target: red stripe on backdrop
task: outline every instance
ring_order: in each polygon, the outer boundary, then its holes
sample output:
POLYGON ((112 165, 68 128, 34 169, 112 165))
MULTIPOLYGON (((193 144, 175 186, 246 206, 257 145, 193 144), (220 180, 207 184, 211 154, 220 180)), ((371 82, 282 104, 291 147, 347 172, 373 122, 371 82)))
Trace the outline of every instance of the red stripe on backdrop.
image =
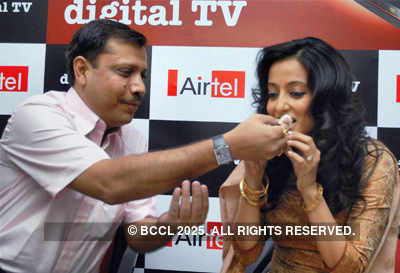
POLYGON ((400 103, 400 75, 397 75, 397 93, 396 102, 399 103, 400 103))
POLYGON ((178 74, 178 70, 168 70, 168 91, 167 95, 170 96, 177 96, 177 86, 178 74))
POLYGON ((262 47, 272 44, 306 36, 314 36, 324 39, 338 49, 400 49, 400 29, 392 25, 352 0, 266 0, 210 1, 188 0, 117 1, 113 0, 48 0, 48 15, 47 44, 68 44, 73 33, 86 22, 92 19, 104 17, 121 21, 144 33, 149 39, 150 45, 173 45, 262 47))

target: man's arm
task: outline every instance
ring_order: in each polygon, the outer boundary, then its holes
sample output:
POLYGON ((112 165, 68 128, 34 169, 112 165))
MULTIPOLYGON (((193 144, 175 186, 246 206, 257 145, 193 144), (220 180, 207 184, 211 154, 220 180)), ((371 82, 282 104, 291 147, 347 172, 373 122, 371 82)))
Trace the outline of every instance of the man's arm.
MULTIPOLYGON (((85 171, 72 182, 68 187, 103 201, 109 204, 116 204, 148 197, 165 192, 176 186, 179 180, 195 178, 217 167, 217 163, 213 151, 213 144, 211 139, 178 148, 125 157, 120 159, 108 159, 99 161, 85 171)), ((250 160, 269 159, 280 153, 281 148, 285 143, 281 126, 272 126, 278 124, 274 118, 263 115, 255 115, 223 135, 229 147, 233 158, 250 160)))
POLYGON ((125 225, 125 236, 131 248, 138 252, 143 253, 155 250, 167 244, 174 236, 168 235, 162 235, 158 233, 154 235, 146 235, 142 236, 140 230, 142 226, 158 226, 169 227, 172 233, 177 233, 177 225, 186 226, 196 226, 201 224, 205 221, 208 210, 208 188, 196 181, 192 183, 192 200, 190 200, 190 182, 186 180, 182 184, 182 189, 176 188, 173 193, 169 210, 163 214, 159 218, 147 217, 135 223, 125 225), (137 232, 133 234, 131 229, 129 229, 129 225, 133 225, 137 228, 137 232))
POLYGON ((104 201, 109 204, 116 204, 149 197, 168 191, 184 179, 189 179, 194 178, 212 169, 218 167, 213 152, 211 139, 180 148, 129 156, 118 159, 107 159, 99 161, 76 178, 69 186, 78 191, 104 201))

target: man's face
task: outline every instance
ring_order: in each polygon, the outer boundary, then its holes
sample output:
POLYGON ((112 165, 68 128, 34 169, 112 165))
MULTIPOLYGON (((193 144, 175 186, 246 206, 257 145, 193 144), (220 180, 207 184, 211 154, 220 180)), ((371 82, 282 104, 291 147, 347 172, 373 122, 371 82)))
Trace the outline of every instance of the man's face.
POLYGON ((147 57, 145 48, 128 44, 116 39, 111 39, 106 43, 105 51, 97 56, 96 66, 88 65, 87 80, 85 85, 80 93, 83 99, 94 112, 106 122, 108 128, 119 127, 130 122, 138 108, 143 98, 145 91, 145 87, 143 79, 147 70, 147 57))

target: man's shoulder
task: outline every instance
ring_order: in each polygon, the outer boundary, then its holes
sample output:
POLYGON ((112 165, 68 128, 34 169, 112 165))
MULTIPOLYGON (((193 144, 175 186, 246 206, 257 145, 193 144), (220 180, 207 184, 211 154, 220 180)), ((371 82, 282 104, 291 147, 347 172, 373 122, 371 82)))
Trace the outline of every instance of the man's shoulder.
POLYGON ((63 104, 65 100, 66 92, 62 91, 50 91, 45 93, 37 95, 34 95, 22 101, 16 108, 17 109, 21 107, 31 106, 35 105, 37 106, 41 105, 46 106, 53 106, 61 104, 63 104))
POLYGON ((26 127, 27 124, 33 125, 34 124, 42 127, 46 124, 60 124, 60 117, 62 116, 64 120, 68 115, 65 109, 65 92, 57 91, 53 91, 38 95, 34 95, 24 100, 14 108, 14 110, 7 124, 14 124, 14 127, 19 126, 26 127))

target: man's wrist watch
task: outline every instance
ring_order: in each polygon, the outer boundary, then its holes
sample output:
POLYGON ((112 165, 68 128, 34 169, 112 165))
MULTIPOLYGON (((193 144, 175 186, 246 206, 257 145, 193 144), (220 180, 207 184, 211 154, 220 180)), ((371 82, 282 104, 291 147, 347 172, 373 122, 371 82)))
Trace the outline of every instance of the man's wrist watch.
POLYGON ((212 138, 213 142, 213 147, 214 152, 218 165, 228 164, 228 163, 232 162, 232 157, 229 148, 224 139, 223 135, 218 135, 212 138))

